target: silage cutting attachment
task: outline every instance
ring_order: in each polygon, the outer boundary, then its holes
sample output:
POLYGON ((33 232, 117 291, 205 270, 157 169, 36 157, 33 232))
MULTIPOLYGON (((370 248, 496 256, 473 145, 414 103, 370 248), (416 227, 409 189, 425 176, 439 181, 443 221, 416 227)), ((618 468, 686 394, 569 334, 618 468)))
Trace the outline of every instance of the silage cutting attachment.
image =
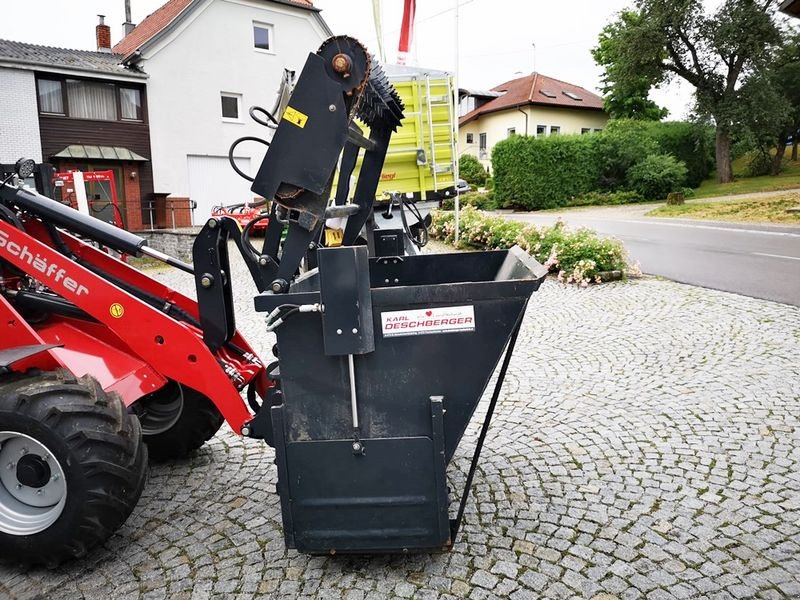
POLYGON ((265 245, 271 279, 255 300, 256 310, 268 313, 268 329, 276 331, 278 361, 268 372, 275 385, 247 429, 249 436, 266 439, 275 448, 286 545, 307 552, 400 552, 447 548, 453 543, 464 513, 468 492, 529 297, 539 286, 546 271, 522 250, 405 256, 402 241, 392 246, 369 229, 374 199, 390 136, 402 119, 402 104, 378 65, 355 39, 335 36, 309 56, 251 189, 274 203, 265 245), (505 349, 504 359, 457 513, 451 520, 448 507, 447 466, 505 349), (318 247, 319 235, 328 218, 347 218, 340 247, 318 247), (297 276, 298 264, 310 250, 317 267, 297 276), (363 149, 362 164, 350 203, 350 175, 363 149), (337 161, 340 173, 334 205, 328 206, 337 161), (288 234, 280 254, 277 223, 288 223, 288 234), (355 116, 370 128, 368 137, 353 123, 355 116))

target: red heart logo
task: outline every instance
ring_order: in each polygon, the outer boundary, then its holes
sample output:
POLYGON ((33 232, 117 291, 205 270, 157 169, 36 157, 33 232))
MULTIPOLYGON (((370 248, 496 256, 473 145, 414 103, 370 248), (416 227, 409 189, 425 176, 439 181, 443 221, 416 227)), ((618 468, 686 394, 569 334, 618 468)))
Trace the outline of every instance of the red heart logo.
POLYGON ((426 316, 430 317, 431 315, 432 317, 432 312, 433 311, 429 310, 425 312, 426 316))

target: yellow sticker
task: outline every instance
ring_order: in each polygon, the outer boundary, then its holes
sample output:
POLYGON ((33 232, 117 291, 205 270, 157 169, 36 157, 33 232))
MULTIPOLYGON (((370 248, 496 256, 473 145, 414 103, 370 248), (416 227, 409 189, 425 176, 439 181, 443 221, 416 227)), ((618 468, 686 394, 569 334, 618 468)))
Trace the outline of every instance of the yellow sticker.
POLYGON ((288 105, 283 115, 283 119, 288 121, 301 128, 304 128, 308 119, 308 116, 301 112, 295 109, 288 105))
POLYGON ((325 247, 337 247, 342 245, 343 241, 343 230, 338 228, 325 228, 325 247))
POLYGON ((124 315, 124 307, 118 303, 114 303, 110 306, 109 311, 112 317, 119 319, 124 315))

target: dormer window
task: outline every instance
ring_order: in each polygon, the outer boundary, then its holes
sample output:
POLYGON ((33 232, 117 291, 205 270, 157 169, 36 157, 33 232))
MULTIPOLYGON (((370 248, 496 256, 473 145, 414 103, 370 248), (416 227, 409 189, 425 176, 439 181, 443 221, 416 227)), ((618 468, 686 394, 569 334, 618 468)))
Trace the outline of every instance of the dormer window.
POLYGON ((562 91, 563 95, 573 100, 577 101, 581 101, 584 99, 572 92, 566 91, 562 91))
POLYGON ((274 29, 272 25, 258 22, 253 22, 253 30, 254 48, 268 52, 274 52, 274 29))
POLYGON ((540 90, 540 94, 548 98, 556 98, 557 96, 554 92, 547 90, 540 90))

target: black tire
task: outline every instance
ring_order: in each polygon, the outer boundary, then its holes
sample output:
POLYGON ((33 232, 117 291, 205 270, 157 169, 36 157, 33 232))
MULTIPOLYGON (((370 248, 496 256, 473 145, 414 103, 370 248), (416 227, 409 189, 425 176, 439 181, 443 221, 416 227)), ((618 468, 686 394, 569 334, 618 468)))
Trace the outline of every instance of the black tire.
MULTIPOLYGON (((214 404, 204 395, 188 387, 182 386, 176 393, 181 393, 183 400, 177 420, 166 430, 155 433, 148 433, 148 422, 146 414, 142 416, 143 426, 143 438, 148 447, 150 459, 159 462, 184 458, 200 448, 217 433, 224 421, 222 416, 214 404)), ((145 402, 144 411, 147 407, 145 402)))
POLYGON ((55 521, 41 531, 30 534, 10 533, 11 523, 0 520, 6 531, 0 530, 0 558, 32 564, 56 565, 66 560, 82 557, 91 549, 107 540, 128 518, 136 505, 145 484, 147 469, 147 450, 141 439, 141 430, 137 419, 129 413, 117 394, 106 394, 96 380, 88 376, 77 379, 66 370, 0 378, 0 432, 6 432, 5 440, 28 440, 36 447, 44 447, 49 454, 46 460, 57 461, 65 483, 62 508, 55 521))

